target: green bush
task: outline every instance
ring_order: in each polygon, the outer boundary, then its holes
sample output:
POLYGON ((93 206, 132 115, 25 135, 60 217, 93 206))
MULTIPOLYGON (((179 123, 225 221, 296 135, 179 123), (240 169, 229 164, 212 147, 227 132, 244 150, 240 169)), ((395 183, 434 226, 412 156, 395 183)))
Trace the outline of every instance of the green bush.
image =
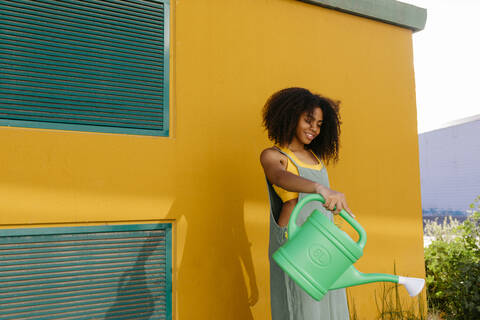
POLYGON ((429 247, 425 248, 426 279, 429 308, 441 311, 447 320, 453 319, 476 320, 480 319, 480 215, 480 198, 479 196, 471 206, 473 213, 461 224, 451 218, 440 224, 437 221, 426 223, 425 234, 434 238, 429 247))

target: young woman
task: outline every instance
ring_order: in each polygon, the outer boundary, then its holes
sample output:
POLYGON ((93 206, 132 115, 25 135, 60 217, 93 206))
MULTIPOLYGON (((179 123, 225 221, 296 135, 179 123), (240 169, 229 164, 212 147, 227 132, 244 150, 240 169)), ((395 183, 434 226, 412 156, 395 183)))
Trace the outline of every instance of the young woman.
POLYGON ((338 103, 302 88, 286 88, 272 95, 266 103, 263 112, 263 124, 267 130, 269 138, 275 145, 262 151, 260 158, 267 180, 270 202, 270 238, 269 247, 272 320, 345 320, 349 318, 345 289, 329 291, 320 302, 315 301, 288 276, 272 259, 272 255, 287 239, 287 225, 293 209, 297 202, 307 194, 320 193, 326 200, 324 205, 316 201, 308 203, 298 216, 297 224, 303 224, 314 207, 333 220, 332 214, 336 214, 343 209, 352 214, 342 193, 330 189, 327 172, 323 162, 338 161, 340 126, 338 103))

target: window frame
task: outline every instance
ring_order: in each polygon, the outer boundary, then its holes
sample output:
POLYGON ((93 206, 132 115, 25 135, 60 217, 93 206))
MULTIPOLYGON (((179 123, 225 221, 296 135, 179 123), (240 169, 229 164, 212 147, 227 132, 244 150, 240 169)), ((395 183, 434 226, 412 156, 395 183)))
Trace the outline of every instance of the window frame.
POLYGON ((18 120, 2 118, 0 114, 0 126, 5 127, 37 128, 42 129, 49 129, 67 131, 77 131, 97 133, 109 133, 118 134, 141 135, 165 137, 169 137, 170 119, 170 99, 169 95, 170 87, 170 0, 154 0, 157 2, 163 3, 164 7, 164 44, 163 57, 164 61, 163 86, 163 130, 133 128, 104 126, 97 125, 60 123, 44 121, 31 120, 18 120))
POLYGON ((165 232, 165 274, 166 278, 165 283, 166 285, 165 290, 166 294, 165 299, 165 312, 166 320, 171 320, 173 317, 173 302, 172 298, 173 292, 173 266, 172 245, 173 247, 172 230, 173 226, 171 222, 158 222, 158 223, 107 225, 74 226, 58 227, 35 227, 23 228, 1 229, 0 236, 0 244, 5 245, 25 245, 32 242, 27 237, 36 237, 40 238, 44 241, 47 237, 59 235, 93 234, 131 232, 154 231, 161 230, 165 232), (18 236, 22 239, 17 240, 18 236))

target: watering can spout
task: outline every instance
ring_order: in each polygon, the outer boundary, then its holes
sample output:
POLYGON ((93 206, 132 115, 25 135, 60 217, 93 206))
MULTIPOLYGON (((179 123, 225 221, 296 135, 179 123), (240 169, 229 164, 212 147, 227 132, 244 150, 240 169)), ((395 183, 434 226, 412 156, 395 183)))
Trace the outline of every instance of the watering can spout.
POLYGON ((368 274, 359 272, 352 264, 329 289, 330 290, 337 289, 364 284, 376 282, 391 282, 400 284, 404 285, 410 296, 415 296, 419 294, 423 288, 425 282, 424 279, 412 278, 399 276, 395 275, 376 273, 370 273, 368 274))
POLYGON ((330 290, 343 288, 353 286, 375 282, 391 282, 398 283, 399 277, 394 275, 377 273, 372 273, 368 274, 359 272, 352 264, 338 279, 332 286, 330 290))

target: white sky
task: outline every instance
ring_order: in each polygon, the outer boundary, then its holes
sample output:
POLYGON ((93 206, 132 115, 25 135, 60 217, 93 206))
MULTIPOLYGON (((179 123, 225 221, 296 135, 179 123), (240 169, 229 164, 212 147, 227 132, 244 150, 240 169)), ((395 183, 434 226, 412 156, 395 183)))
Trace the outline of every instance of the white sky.
POLYGON ((475 115, 480 114, 480 18, 480 0, 399 0, 427 9, 427 22, 424 30, 414 33, 413 37, 414 45, 414 57, 416 85, 418 129, 419 133, 432 130, 439 127, 447 122, 475 115))

